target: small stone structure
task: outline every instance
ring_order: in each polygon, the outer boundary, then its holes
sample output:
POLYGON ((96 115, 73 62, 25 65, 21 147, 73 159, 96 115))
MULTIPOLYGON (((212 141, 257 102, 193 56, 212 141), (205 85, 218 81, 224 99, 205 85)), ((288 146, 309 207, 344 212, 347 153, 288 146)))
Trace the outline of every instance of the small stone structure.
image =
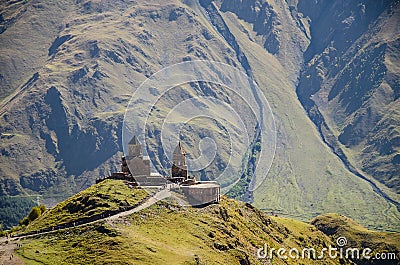
POLYGON ((197 182, 192 185, 181 185, 183 192, 191 205, 201 205, 213 203, 218 203, 220 199, 220 186, 218 182, 212 181, 205 181, 203 182, 197 182))

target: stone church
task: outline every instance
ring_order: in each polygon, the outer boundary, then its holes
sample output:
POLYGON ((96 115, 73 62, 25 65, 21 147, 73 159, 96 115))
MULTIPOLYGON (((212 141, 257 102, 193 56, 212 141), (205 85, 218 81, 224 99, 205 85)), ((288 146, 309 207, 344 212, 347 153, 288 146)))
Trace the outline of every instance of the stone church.
POLYGON ((136 136, 132 136, 134 137, 129 141, 128 146, 128 155, 122 159, 126 161, 126 167, 122 166, 126 173, 127 174, 132 176, 140 186, 160 186, 166 184, 166 179, 158 173, 151 173, 151 167, 150 158, 147 156, 143 156, 142 149, 142 145, 136 136))
POLYGON ((181 183, 188 180, 188 168, 186 162, 186 152, 183 148, 180 141, 179 141, 178 145, 175 149, 173 153, 171 172, 171 176, 167 179, 170 181, 176 183, 181 183))
POLYGON ((180 141, 179 142, 173 153, 171 170, 171 174, 167 176, 163 176, 157 173, 152 173, 150 159, 148 156, 143 156, 142 150, 142 146, 137 137, 134 135, 128 144, 128 155, 122 158, 121 171, 126 176, 133 177, 139 186, 163 186, 169 183, 175 184, 174 188, 182 192, 187 198, 191 205, 201 205, 220 201, 220 185, 214 181, 196 181, 195 177, 190 177, 188 173, 188 167, 186 159, 186 153, 180 141))

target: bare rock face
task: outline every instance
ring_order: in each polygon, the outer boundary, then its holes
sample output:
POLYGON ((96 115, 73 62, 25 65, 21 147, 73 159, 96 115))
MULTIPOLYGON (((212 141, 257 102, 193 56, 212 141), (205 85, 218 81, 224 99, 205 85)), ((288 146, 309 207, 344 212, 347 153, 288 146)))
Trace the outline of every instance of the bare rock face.
POLYGON ((221 11, 225 12, 228 11, 235 13, 239 18, 244 20, 254 25, 253 30, 258 34, 263 36, 264 42, 264 48, 269 52, 274 55, 278 53, 280 48, 279 31, 280 30, 276 27, 281 24, 278 15, 274 10, 272 6, 266 1, 254 0, 236 0, 232 1, 223 1, 221 7, 221 11))
POLYGON ((42 191, 48 188, 57 184, 57 176, 55 171, 51 169, 50 169, 46 171, 40 171, 36 172, 33 174, 25 176, 22 176, 20 180, 21 185, 23 188, 38 192, 42 191))
POLYGON ((48 55, 50 56, 56 53, 58 48, 65 42, 71 39, 74 36, 72 36, 68 34, 66 35, 57 37, 54 41, 50 47, 48 51, 48 55))
MULTIPOLYGON (((311 18, 311 43, 305 53, 306 65, 301 75, 297 91, 299 98, 313 120, 320 128, 326 125, 325 120, 332 126, 327 134, 338 134, 337 138, 330 142, 331 146, 344 146, 356 155, 354 160, 349 162, 375 179, 399 192, 399 169, 393 162, 400 149, 399 140, 400 136, 394 128, 398 122, 398 116, 393 114, 399 111, 398 105, 399 85, 392 81, 398 75, 392 65, 399 51, 398 32, 393 32, 393 25, 398 22, 399 11, 398 4, 387 1, 347 2, 341 4, 330 1, 323 1, 316 5, 306 5, 300 1, 297 7, 298 11, 311 18)), ((343 151, 338 151, 343 154, 342 159, 348 160, 343 151)))

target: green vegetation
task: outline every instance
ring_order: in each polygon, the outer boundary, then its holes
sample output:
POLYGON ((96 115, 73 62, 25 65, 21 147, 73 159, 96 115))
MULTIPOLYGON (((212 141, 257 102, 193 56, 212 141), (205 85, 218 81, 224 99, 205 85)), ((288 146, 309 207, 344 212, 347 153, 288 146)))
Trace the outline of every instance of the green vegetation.
MULTIPOLYGON (((219 205, 212 205, 202 208, 183 208, 160 202, 147 209, 125 218, 110 222, 93 225, 89 227, 74 228, 68 232, 58 232, 23 241, 23 248, 18 250, 19 254, 27 264, 102 264, 106 263, 115 264, 263 264, 255 257, 257 249, 263 247, 265 243, 272 247, 296 247, 300 248, 312 245, 319 249, 330 243, 330 239, 325 235, 308 224, 297 221, 290 222, 286 220, 284 224, 278 219, 271 218, 250 205, 232 200, 224 197, 219 205)), ((319 262, 319 264, 335 264, 335 262, 327 259, 319 262)), ((274 255, 273 260, 274 264, 285 264, 274 255)), ((304 260, 304 264, 315 264, 315 260, 304 260)), ((289 264, 297 264, 292 259, 289 264)))
POLYGON ((251 150, 250 154, 248 155, 244 172, 237 183, 232 187, 226 195, 232 198, 237 200, 248 201, 249 198, 246 198, 245 196, 256 169, 257 165, 257 160, 261 147, 260 139, 258 138, 253 147, 251 150))
POLYGON ((16 197, 9 196, 0 197, 0 221, 3 229, 10 229, 13 225, 18 224, 19 220, 21 220, 24 216, 28 214, 30 210, 35 204, 30 198, 24 197, 14 196, 16 197))
MULTIPOLYGON (((248 1, 248 5, 229 1, 212 1, 215 12, 206 14, 197 6, 198 1, 157 1, 150 5, 145 0, 138 0, 133 4, 105 1, 69 1, 61 0, 36 3, 19 1, 3 1, 0 5, 2 19, 0 39, 0 61, 5 62, 0 69, 2 80, 0 123, 1 141, 0 171, 2 192, 7 195, 34 191, 44 195, 44 203, 53 204, 66 194, 74 194, 90 184, 94 176, 101 176, 113 170, 119 158, 122 115, 135 88, 150 75, 169 65, 197 59, 225 62, 251 75, 269 101, 276 122, 277 136, 277 148, 272 167, 262 185, 254 193, 254 205, 265 211, 294 216, 306 221, 324 212, 337 212, 352 218, 364 226, 384 230, 399 230, 400 212, 375 192, 370 185, 350 172, 326 144, 299 102, 299 98, 309 101, 309 96, 314 95, 335 139, 347 128, 348 133, 342 136, 344 143, 365 139, 360 145, 342 146, 352 165, 369 173, 372 177, 383 176, 382 181, 395 193, 399 157, 397 124, 398 118, 398 87, 398 34, 395 26, 399 8, 383 11, 384 5, 377 9, 372 4, 365 9, 383 13, 372 39, 352 26, 370 24, 361 23, 358 16, 344 35, 340 27, 332 29, 331 25, 342 25, 343 15, 358 14, 360 6, 349 0, 345 5, 332 5, 330 0, 321 5, 327 8, 305 8, 304 1, 248 1), (372 95, 368 91, 365 103, 351 115, 342 113, 346 107, 339 104, 344 99, 358 98, 350 94, 358 88, 373 89, 381 80, 384 73, 384 80, 372 95), (327 102, 330 86, 335 84, 350 91, 327 102), (326 43, 324 34, 333 30, 344 39, 326 43), (385 56, 374 57, 375 43, 384 49, 385 56), (297 91, 297 84, 303 79, 305 92, 297 91), (337 45, 353 46, 351 50, 338 50, 337 45), (343 125, 336 122, 337 118, 341 118, 343 125), (358 36, 362 39, 346 39, 358 36), (49 47, 58 47, 50 52, 49 47), (59 39, 69 39, 61 43, 59 39), (371 65, 375 74, 371 75, 371 65)), ((162 95, 152 115, 157 116, 168 112, 186 97, 216 94, 217 99, 239 105, 236 99, 203 86, 196 86, 193 93, 175 87, 169 95, 162 95)), ((214 163, 221 168, 228 163, 230 156, 228 138, 216 124, 194 122, 194 136, 208 129, 218 145, 218 156, 214 163)), ((250 167, 230 195, 236 198, 242 197, 252 171, 250 167)), ((160 155, 159 144, 155 144, 151 157, 165 166, 168 161, 160 155)), ((149 135, 157 137, 160 128, 150 125, 149 135)), ((29 210, 32 205, 17 218, 12 218, 15 225, 29 210)), ((189 154, 197 153, 194 145, 187 148, 189 154)), ((244 137, 232 135, 233 143, 240 141, 244 137)), ((244 117, 244 122, 254 122, 253 117, 244 117)), ((399 195, 388 194, 398 201, 399 195)), ((199 137, 192 137, 197 146, 199 137)), ((213 109, 218 117, 219 111, 217 107, 213 109)), ((224 73, 223 69, 217 69, 216 73, 224 73)), ((199 1, 205 5, 211 1, 199 1)))
POLYGON ((105 180, 84 190, 50 209, 33 222, 29 224, 25 230, 25 232, 33 231, 65 223, 69 223, 80 219, 94 216, 110 210, 122 209, 136 204, 148 196, 147 192, 143 189, 131 187, 129 183, 117 180, 105 180))
POLYGON ((20 223, 18 224, 27 226, 28 224, 32 222, 38 218, 46 211, 46 207, 44 205, 40 205, 32 208, 28 216, 25 217, 18 222, 20 223))
MULTIPOLYGON (((197 208, 176 206, 161 201, 139 212, 121 218, 36 236, 22 240, 23 247, 18 249, 17 253, 26 264, 174 264, 265 264, 266 260, 256 258, 257 250, 266 244, 268 248, 295 248, 300 250, 311 247, 318 251, 329 245, 335 246, 336 237, 345 236, 349 239, 349 246, 369 247, 375 251, 393 252, 398 253, 400 248, 399 234, 369 231, 348 218, 334 214, 322 215, 307 223, 287 218, 270 216, 249 204, 233 200, 223 196, 220 203, 197 208)), ((65 201, 49 210, 33 223, 40 220, 43 227, 45 223, 43 217, 52 221, 57 217, 72 220, 75 213, 55 211, 68 205, 81 208, 81 199, 90 194, 92 198, 99 198, 105 195, 108 190, 121 201, 129 200, 132 195, 139 196, 141 189, 129 189, 123 181, 109 180, 96 185, 65 201), (115 191, 121 189, 120 194, 115 191)), ((349 260, 339 259, 330 259, 326 255, 324 259, 301 259, 301 264, 349 264, 349 260)), ((294 259, 281 260, 275 251, 271 261, 274 264, 298 264, 300 260, 294 259)))
POLYGON ((400 250, 400 233, 392 232, 382 232, 372 231, 365 228, 351 219, 342 215, 331 213, 321 215, 313 219, 310 223, 315 226, 319 230, 330 236, 335 240, 340 236, 346 237, 349 246, 361 248, 369 247, 375 252, 385 252, 390 251, 398 254, 400 250))

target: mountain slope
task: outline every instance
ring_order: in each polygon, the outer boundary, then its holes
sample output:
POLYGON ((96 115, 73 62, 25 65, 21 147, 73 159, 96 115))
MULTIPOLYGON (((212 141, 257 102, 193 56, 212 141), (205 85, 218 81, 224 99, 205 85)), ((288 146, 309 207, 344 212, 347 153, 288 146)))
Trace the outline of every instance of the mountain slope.
MULTIPOLYGON (((267 212, 274 211, 307 220, 321 213, 336 212, 347 215, 366 226, 389 230, 398 230, 400 211, 348 168, 326 144, 324 137, 306 115, 303 106, 313 120, 312 111, 306 106, 306 99, 312 95, 303 81, 310 75, 312 80, 318 79, 318 73, 308 74, 305 64, 328 44, 316 41, 323 36, 315 27, 321 12, 344 8, 323 3, 331 8, 306 10, 299 4, 282 1, 161 1, 114 1, 110 3, 102 1, 59 1, 55 4, 32 0, 9 4, 2 1, 2 22, 6 29, 0 35, 2 72, 7 78, 1 81, 2 100, 0 110, 1 155, 0 160, 0 195, 4 197, 25 194, 41 194, 46 204, 52 205, 92 184, 96 178, 116 170, 122 147, 121 139, 123 115, 132 94, 142 81, 164 67, 188 60, 201 59, 223 62, 236 67, 253 78, 267 97, 276 119, 278 142, 274 163, 263 185, 253 193, 242 190, 248 200, 267 212), (45 29, 35 36, 33 26, 45 29), (21 40, 21 45, 13 46, 12 40, 21 40), (21 51, 31 50, 27 58, 21 51), (9 50, 16 51, 11 61, 9 50)), ((189 84, 191 93, 176 92, 165 96, 158 107, 161 115, 189 95, 213 95, 225 102, 230 98, 218 92, 218 87, 189 84)), ((217 142, 224 138, 216 124, 204 123, 197 125, 194 131, 217 136, 217 142)), ((229 157, 229 149, 225 143, 210 174, 220 166, 226 164, 229 157)), ((189 153, 196 154, 200 135, 186 137, 189 153)), ((155 143, 152 158, 159 165, 166 165, 165 158, 159 155, 159 144, 155 143)), ((388 128, 394 116, 389 113, 379 128, 388 128)), ((161 135, 157 127, 151 127, 148 135, 155 139, 161 135)), ((388 5, 382 5, 369 23, 373 23, 388 5)), ((387 49, 393 51, 389 61, 394 61, 396 44, 387 49)), ((396 173, 389 164, 386 176, 396 173)), ((395 158, 395 147, 385 160, 395 158)), ((343 140, 345 136, 340 137, 332 128, 334 136, 343 140)), ((391 135, 396 143, 396 129, 391 135)), ((382 147, 378 140, 373 143, 382 147)), ((398 198, 390 193, 394 201, 398 198)))
POLYGON ((395 249, 398 244, 400 235, 399 233, 385 233, 373 231, 368 230, 363 227, 349 218, 347 217, 336 214, 326 214, 315 217, 310 223, 325 234, 331 236, 339 235, 347 238, 348 244, 352 246, 357 247, 367 246, 373 249, 377 250, 384 245, 384 248, 391 249, 395 249), (383 238, 386 244, 382 244, 382 240, 383 238))
POLYGON ((68 224, 75 222, 82 222, 100 215, 104 215, 112 213, 114 211, 120 211, 128 209, 138 204, 144 200, 149 196, 145 190, 137 188, 134 191, 134 187, 129 183, 125 183, 118 180, 105 180, 78 193, 66 200, 58 204, 44 213, 27 227, 23 232, 37 231, 45 228, 68 224))
POLYGON ((48 1, 44 2, 26 1, 0 1, 0 8, 1 12, 0 23, 1 42, 0 55, 0 98, 3 99, 17 90, 20 90, 30 83, 28 82, 46 62, 48 53, 48 49, 60 30, 60 26, 66 18, 71 10, 71 6, 62 3, 58 1, 48 1))
MULTIPOLYGON (((365 234, 369 233, 369 241, 364 241, 363 247, 369 246, 376 251, 391 251, 397 253, 399 249, 398 234, 390 233, 376 233, 366 230, 347 218, 336 215, 319 216, 309 224, 286 218, 269 216, 247 203, 240 202, 223 197, 220 203, 198 208, 174 206, 161 201, 146 209, 126 217, 116 219, 37 236, 21 240, 22 246, 16 253, 28 264, 94 264, 101 263, 126 264, 265 264, 267 259, 257 259, 257 251, 266 244, 269 248, 295 248, 299 250, 306 248, 313 248, 319 253, 323 247, 335 246, 335 239, 341 235, 348 236, 350 246, 357 246, 362 240, 343 231, 361 229, 365 234), (323 234, 331 223, 337 223, 339 228, 332 233, 323 234), (367 242, 375 242, 371 246, 367 242)), ((80 204, 88 194, 99 197, 108 188, 113 190, 118 181, 107 181, 96 185, 67 200, 69 204, 80 204), (98 194, 93 190, 100 190, 98 194)), ((336 264, 350 261, 343 259, 326 257, 321 259, 301 259, 302 264, 336 264)), ((57 209, 64 205, 68 205, 66 201, 46 212, 34 225, 45 224, 47 218, 54 219, 57 209)), ((275 252, 271 260, 272 264, 298 264, 299 259, 280 259, 275 252)), ((124 193, 128 200, 133 194, 139 195, 141 190, 130 189, 131 194, 124 193)))
POLYGON ((320 129, 329 143, 340 157, 353 168, 375 183, 392 197, 398 200, 399 187, 398 183, 400 175, 397 158, 399 154, 398 116, 399 108, 398 100, 399 88, 397 82, 398 74, 399 6, 398 1, 371 1, 346 3, 342 7, 325 0, 319 7, 298 5, 298 11, 312 18, 310 28, 312 40, 305 54, 306 64, 301 75, 297 91, 299 98, 315 123, 320 129), (319 12, 314 12, 316 8, 320 8, 319 12))
MULTIPOLYGON (((282 73, 290 74, 284 62, 287 58, 296 56, 296 48, 290 47, 290 41, 284 47, 285 37, 292 36, 292 32, 287 29, 280 34, 282 50, 287 49, 293 54, 285 56, 274 58, 256 40, 259 33, 254 31, 257 25, 242 22, 228 12, 221 14, 238 42, 250 65, 250 68, 255 79, 264 90, 266 96, 272 105, 278 132, 278 144, 273 165, 263 185, 254 193, 254 202, 256 206, 267 211, 276 211, 305 220, 324 212, 337 211, 345 215, 351 216, 365 225, 383 228, 375 222, 371 223, 367 221, 371 207, 379 205, 376 210, 383 213, 388 223, 393 222, 391 228, 398 230, 398 212, 394 206, 384 200, 377 194, 370 196, 374 192, 372 187, 347 170, 340 160, 335 156, 318 136, 318 133, 304 114, 294 95, 294 88, 282 73), (391 214, 387 215, 387 208, 391 214), (264 60, 259 60, 261 55, 264 60)), ((275 19, 280 19, 277 25, 290 25, 291 18, 279 5, 273 5, 268 8, 276 11, 275 19)), ((241 9, 236 9, 240 16, 241 9)))

